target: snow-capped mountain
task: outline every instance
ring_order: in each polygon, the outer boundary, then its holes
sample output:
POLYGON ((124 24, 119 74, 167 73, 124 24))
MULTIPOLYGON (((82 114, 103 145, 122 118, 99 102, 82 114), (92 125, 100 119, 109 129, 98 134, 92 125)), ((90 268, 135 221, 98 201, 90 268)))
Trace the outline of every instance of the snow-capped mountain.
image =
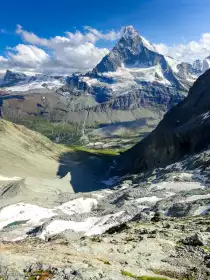
MULTIPOLYGON (((143 119, 145 124, 150 120, 157 124, 165 113, 173 106, 180 102, 187 94, 189 89, 197 78, 203 72, 203 61, 197 61, 192 65, 188 63, 182 63, 172 58, 158 53, 154 46, 143 37, 131 26, 126 26, 120 39, 111 51, 96 66, 93 70, 85 74, 75 73, 66 78, 58 76, 50 76, 41 74, 33 75, 24 74, 7 71, 6 75, 1 79, 0 85, 3 91, 24 93, 25 100, 30 99, 28 102, 32 102, 32 96, 35 91, 46 96, 46 92, 50 92, 49 99, 54 102, 49 102, 52 106, 52 111, 54 108, 54 104, 59 104, 53 111, 59 121, 66 117, 66 121, 80 122, 91 126, 99 123, 106 124, 143 119), (55 112, 59 107, 57 115, 55 112)), ((25 101, 25 108, 22 103, 21 110, 30 114, 30 109, 25 101)), ((5 102, 4 114, 8 113, 6 101, 5 102)), ((13 103, 9 106, 15 106, 13 103)))
POLYGON ((198 59, 198 60, 195 61, 192 65, 192 69, 194 73, 198 76, 199 76, 209 69, 210 67, 210 56, 208 56, 208 57, 203 60, 203 61, 198 59))
POLYGON ((65 77, 61 76, 50 76, 42 74, 30 75, 24 74, 26 73, 15 72, 8 70, 7 70, 5 74, 1 76, 0 83, 0 87, 9 92, 23 92, 36 89, 56 89, 64 85, 65 81, 65 77))
POLYGON ((102 102, 106 101, 112 98, 135 93, 141 94, 143 90, 152 95, 153 97, 158 96, 160 101, 162 99, 170 99, 176 95, 178 91, 184 95, 195 80, 196 76, 193 71, 189 71, 188 67, 182 64, 170 57, 166 57, 156 51, 155 47, 144 38, 131 26, 125 27, 121 38, 111 51, 99 63, 93 70, 85 75, 73 76, 68 79, 69 89, 71 91, 79 90, 81 92, 85 92, 94 95, 97 101, 102 102))
POLYGON ((146 68, 157 65, 159 61, 163 63, 161 60, 163 56, 157 55, 154 46, 152 45, 143 38, 137 32, 132 26, 127 26, 129 27, 125 27, 124 32, 121 38, 109 54, 104 57, 101 62, 97 65, 93 71, 99 73, 108 72, 112 72, 117 71, 119 67, 126 68, 146 68))
MULTIPOLYGON (((185 65, 179 64, 179 62, 169 57, 165 57, 157 52, 154 46, 143 37, 139 35, 137 31, 131 26, 127 26, 124 30, 122 37, 109 54, 103 58, 101 62, 93 69, 92 73, 99 75, 103 78, 110 77, 114 77, 116 86, 117 82, 117 76, 125 75, 125 79, 133 87, 138 87, 143 82, 153 83, 156 82, 159 84, 167 86, 176 87, 182 90, 188 89, 190 83, 196 79, 193 75, 194 73, 187 72, 185 65), (116 75, 110 74, 115 71, 116 75)), ((113 92, 116 92, 115 87, 114 88, 113 92)))

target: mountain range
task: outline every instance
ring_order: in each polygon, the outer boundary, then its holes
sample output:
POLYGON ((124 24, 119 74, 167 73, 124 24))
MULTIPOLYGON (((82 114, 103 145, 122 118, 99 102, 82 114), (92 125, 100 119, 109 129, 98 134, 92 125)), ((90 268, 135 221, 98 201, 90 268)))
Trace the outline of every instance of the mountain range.
POLYGON ((31 75, 23 73, 17 73, 9 70, 1 78, 0 83, 1 115, 6 118, 14 121, 20 118, 26 118, 30 116, 40 117, 53 122, 78 123, 85 127, 94 127, 99 125, 122 124, 126 122, 126 126, 132 125, 137 121, 141 121, 143 126, 149 131, 157 125, 167 111, 184 99, 197 77, 209 68, 210 62, 209 56, 203 61, 197 60, 192 64, 181 62, 158 53, 154 46, 143 37, 131 26, 126 26, 120 39, 111 51, 92 70, 85 74, 75 73, 67 77, 57 76, 52 76, 41 74, 31 75))

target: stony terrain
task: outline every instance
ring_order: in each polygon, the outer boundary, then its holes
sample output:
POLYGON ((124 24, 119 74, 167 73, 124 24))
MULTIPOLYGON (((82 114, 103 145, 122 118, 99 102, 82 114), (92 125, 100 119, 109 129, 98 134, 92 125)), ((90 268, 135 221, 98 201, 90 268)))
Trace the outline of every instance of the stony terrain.
POLYGON ((154 221, 140 221, 130 222, 96 237, 83 237, 71 240, 64 235, 59 235, 45 242, 34 238, 14 243, 1 243, 0 252, 1 266, 1 271, 3 279, 111 279, 140 279, 144 280, 179 279, 209 279, 210 274, 209 263, 210 257, 209 253, 210 249, 209 244, 210 239, 209 226, 210 221, 209 216, 201 217, 176 219, 170 218, 158 219, 154 221))
POLYGON ((53 202, 54 207, 36 206, 36 202, 31 203, 26 200, 21 203, 3 207, 0 211, 0 242, 1 276, 5 279, 127 279, 163 279, 209 279, 209 266, 210 236, 209 229, 210 221, 208 212, 210 203, 209 184, 210 175, 208 165, 210 158, 209 150, 187 157, 182 161, 162 169, 156 169, 152 172, 113 178, 103 182, 104 189, 92 192, 75 194, 57 202, 53 202))

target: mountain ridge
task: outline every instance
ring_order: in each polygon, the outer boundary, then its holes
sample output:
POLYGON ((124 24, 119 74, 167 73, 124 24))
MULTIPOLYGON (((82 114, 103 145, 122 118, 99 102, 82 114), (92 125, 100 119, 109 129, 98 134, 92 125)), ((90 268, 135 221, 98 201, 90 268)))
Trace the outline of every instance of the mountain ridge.
POLYGON ((203 149, 207 148, 210 138, 208 131, 210 116, 209 112, 210 108, 210 100, 209 96, 210 92, 210 70, 208 70, 202 75, 201 75, 190 90, 188 96, 182 101, 168 112, 166 114, 155 130, 138 144, 126 152, 122 156, 122 160, 125 164, 123 168, 137 172, 153 168, 154 167, 163 167, 181 159, 186 155, 202 151, 203 149))

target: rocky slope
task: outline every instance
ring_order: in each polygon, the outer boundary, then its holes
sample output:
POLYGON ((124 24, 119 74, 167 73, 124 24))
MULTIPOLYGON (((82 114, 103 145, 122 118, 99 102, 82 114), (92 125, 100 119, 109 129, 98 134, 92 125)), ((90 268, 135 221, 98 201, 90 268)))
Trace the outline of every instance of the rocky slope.
MULTIPOLYGON (((151 172, 119 178, 115 177, 103 182, 105 189, 87 193, 80 193, 71 197, 66 193, 64 198, 49 208, 38 206, 36 202, 6 205, 0 209, 0 276, 4 279, 10 280, 33 279, 64 279, 111 279, 123 279, 158 280, 163 279, 172 280, 195 279, 208 280, 210 275, 209 264, 210 236, 209 229, 209 205, 210 201, 209 188, 210 173, 208 167, 210 152, 206 151, 202 153, 191 156, 164 169, 156 169, 151 172)), ((87 179, 86 184, 91 183, 87 179)))
POLYGON ((207 148, 210 140, 209 127, 209 116, 210 104, 209 100, 210 92, 210 69, 201 76, 198 79, 190 90, 186 99, 173 108, 168 112, 155 130, 146 138, 122 156, 122 162, 124 162, 124 168, 133 172, 150 169, 159 166, 165 166, 180 159, 186 155, 201 151, 203 149, 207 148))

